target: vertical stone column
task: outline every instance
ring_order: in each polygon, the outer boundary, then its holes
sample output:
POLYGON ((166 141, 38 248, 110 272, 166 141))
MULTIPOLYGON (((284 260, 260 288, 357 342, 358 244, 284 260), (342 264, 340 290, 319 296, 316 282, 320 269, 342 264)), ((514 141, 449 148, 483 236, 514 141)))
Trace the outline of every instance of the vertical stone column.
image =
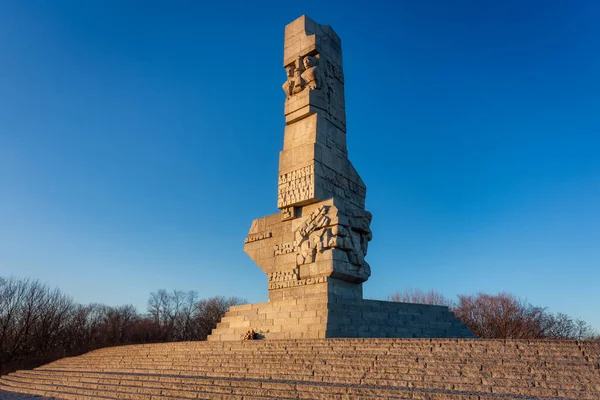
POLYGON ((283 148, 280 154, 277 206, 282 212, 253 221, 244 249, 268 276, 270 301, 311 296, 331 296, 345 298, 362 299, 362 284, 370 275, 370 267, 364 259, 371 236, 370 226, 371 214, 365 210, 366 187, 349 160, 346 145, 346 124, 341 42, 336 33, 328 25, 319 25, 305 15, 285 27, 284 63, 287 79, 283 85, 286 97, 284 111, 286 123, 283 148))
POLYGON ((327 25, 319 25, 305 15, 285 27, 284 65, 289 79, 283 84, 286 95, 284 111, 286 121, 283 150, 280 154, 278 196, 278 208, 283 209, 301 206, 330 198, 339 198, 363 210, 365 205, 366 187, 348 159, 346 143, 346 122, 344 92, 344 78, 342 65, 341 42, 336 33, 327 25))

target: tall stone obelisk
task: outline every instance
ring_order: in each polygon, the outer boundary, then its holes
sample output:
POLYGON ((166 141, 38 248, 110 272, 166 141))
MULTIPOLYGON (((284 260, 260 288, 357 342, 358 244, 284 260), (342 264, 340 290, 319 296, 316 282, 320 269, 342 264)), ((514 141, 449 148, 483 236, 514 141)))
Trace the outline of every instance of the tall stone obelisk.
POLYGON ((370 275, 370 268, 365 259, 368 243, 371 239, 370 223, 372 214, 364 210, 366 187, 349 160, 346 144, 346 123, 341 43, 336 33, 328 25, 319 25, 305 15, 285 27, 284 67, 288 77, 283 86, 286 97, 284 111, 286 122, 283 149, 280 153, 277 206, 282 212, 253 221, 244 249, 268 276, 269 301, 318 295, 356 298, 362 299, 362 284, 370 275))
POLYGON ((472 337, 472 333, 462 325, 446 307, 367 300, 362 299, 362 283, 369 278, 371 271, 365 259, 368 243, 372 237, 370 229, 371 214, 365 210, 366 187, 349 160, 346 145, 346 124, 341 45, 340 39, 329 26, 317 24, 305 15, 285 27, 284 67, 288 77, 283 86, 286 97, 284 111, 286 122, 283 149, 280 153, 277 206, 280 212, 253 221, 244 246, 245 251, 268 276, 269 302, 231 307, 207 340, 239 340, 251 329, 266 339, 325 338, 332 337, 472 337))

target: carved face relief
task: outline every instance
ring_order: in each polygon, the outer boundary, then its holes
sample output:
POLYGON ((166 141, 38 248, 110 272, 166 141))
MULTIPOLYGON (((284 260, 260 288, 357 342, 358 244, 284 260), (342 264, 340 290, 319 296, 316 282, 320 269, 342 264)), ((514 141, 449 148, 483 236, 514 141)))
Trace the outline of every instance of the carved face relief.
POLYGON ((286 67, 287 75, 288 78, 293 78, 294 76, 294 66, 292 65, 290 65, 286 67))
POLYGON ((303 64, 306 70, 307 69, 315 66, 315 62, 314 58, 310 56, 306 56, 303 60, 303 64))

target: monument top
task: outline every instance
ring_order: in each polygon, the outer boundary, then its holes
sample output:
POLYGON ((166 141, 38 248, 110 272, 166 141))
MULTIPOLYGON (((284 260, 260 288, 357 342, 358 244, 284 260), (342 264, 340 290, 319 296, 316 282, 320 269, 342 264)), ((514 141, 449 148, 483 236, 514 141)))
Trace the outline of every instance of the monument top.
POLYGON ((306 15, 303 15, 294 21, 288 24, 285 28, 284 68, 296 61, 297 58, 308 54, 321 53, 329 48, 334 49, 336 54, 341 68, 341 41, 339 37, 329 25, 320 25, 306 15))

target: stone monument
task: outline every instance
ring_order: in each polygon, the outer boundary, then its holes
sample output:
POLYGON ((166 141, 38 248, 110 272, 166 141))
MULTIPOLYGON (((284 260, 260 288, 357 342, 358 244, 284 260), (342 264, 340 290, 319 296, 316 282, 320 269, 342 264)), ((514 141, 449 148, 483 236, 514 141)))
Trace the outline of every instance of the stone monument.
POLYGON ((283 86, 286 94, 284 112, 286 121, 283 149, 280 153, 277 206, 282 212, 254 220, 244 247, 245 251, 268 276, 269 301, 303 298, 308 295, 337 296, 355 299, 362 298, 362 284, 370 275, 370 268, 365 259, 368 243, 371 238, 370 224, 371 214, 364 209, 366 186, 348 159, 346 144, 346 123, 344 97, 344 80, 340 39, 330 27, 317 24, 304 15, 285 28, 284 64, 288 77, 283 86))
POLYGON ((346 122, 341 44, 340 39, 330 26, 318 24, 305 15, 286 26, 283 63, 287 76, 283 89, 285 93, 285 126, 283 149, 280 153, 279 164, 277 213, 253 221, 243 249, 267 275, 269 302, 232 307, 210 336, 208 340, 239 340, 248 329, 253 329, 267 338, 371 337, 466 337, 473 336, 445 307, 363 300, 362 285, 371 275, 371 269, 365 258, 372 235, 370 225, 372 216, 365 208, 366 186, 349 160, 346 144, 346 122))

